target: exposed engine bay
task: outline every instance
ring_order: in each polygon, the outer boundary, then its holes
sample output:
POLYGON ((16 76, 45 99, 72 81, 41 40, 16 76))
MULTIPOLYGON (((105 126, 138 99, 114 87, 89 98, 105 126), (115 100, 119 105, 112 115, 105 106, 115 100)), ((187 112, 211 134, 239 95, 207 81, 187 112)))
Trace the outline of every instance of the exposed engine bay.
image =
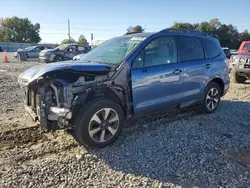
POLYGON ((93 89, 95 90, 95 85, 99 83, 103 84, 104 81, 108 80, 108 74, 98 72, 94 73, 86 72, 80 72, 76 73, 69 70, 51 72, 46 74, 32 82, 29 85, 26 89, 26 105, 25 107, 34 120, 40 122, 40 126, 47 131, 66 128, 73 126, 71 121, 72 117, 72 113, 75 105, 79 104, 79 97, 81 97, 81 103, 87 97, 89 92, 93 89))
POLYGON ((127 63, 122 64, 122 66, 117 67, 99 63, 92 62, 85 63, 81 62, 69 61, 70 62, 54 63, 32 67, 24 72, 18 77, 18 81, 25 94, 25 109, 35 122, 37 122, 41 128, 47 132, 61 129, 74 128, 75 121, 77 118, 81 110, 88 108, 87 104, 88 102, 97 98, 108 98, 120 104, 127 116, 132 117, 132 111, 133 107, 130 86, 129 74, 130 74, 127 63))

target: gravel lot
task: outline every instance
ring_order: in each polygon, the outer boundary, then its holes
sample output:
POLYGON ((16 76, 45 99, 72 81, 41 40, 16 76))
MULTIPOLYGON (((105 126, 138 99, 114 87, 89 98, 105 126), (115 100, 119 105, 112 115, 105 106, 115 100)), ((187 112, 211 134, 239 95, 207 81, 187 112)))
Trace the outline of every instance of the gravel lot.
POLYGON ((75 142, 71 135, 63 131, 52 134, 41 134, 23 110, 21 94, 16 79, 23 70, 40 63, 30 62, 24 63, 0 63, 0 70, 8 70, 0 73, 0 101, 1 107, 0 112, 0 187, 104 187, 205 187, 250 187, 250 82, 243 84, 232 84, 229 93, 222 99, 220 107, 214 114, 204 115, 191 111, 183 113, 159 114, 129 121, 118 140, 113 145, 100 150, 88 150, 75 142))

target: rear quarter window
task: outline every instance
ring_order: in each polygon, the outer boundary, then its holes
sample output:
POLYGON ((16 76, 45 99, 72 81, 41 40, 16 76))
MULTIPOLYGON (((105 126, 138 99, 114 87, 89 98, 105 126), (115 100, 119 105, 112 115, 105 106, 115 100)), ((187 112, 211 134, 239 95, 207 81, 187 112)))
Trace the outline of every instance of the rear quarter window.
POLYGON ((180 61, 182 62, 186 61, 201 60, 205 58, 204 50, 202 46, 201 42, 199 38, 191 37, 185 37, 181 36, 180 38, 179 36, 179 51, 180 61))
POLYGON ((221 49, 217 46, 219 45, 214 44, 216 43, 211 40, 207 39, 202 39, 203 44, 206 51, 207 57, 208 58, 214 58, 220 55, 221 51, 221 49))

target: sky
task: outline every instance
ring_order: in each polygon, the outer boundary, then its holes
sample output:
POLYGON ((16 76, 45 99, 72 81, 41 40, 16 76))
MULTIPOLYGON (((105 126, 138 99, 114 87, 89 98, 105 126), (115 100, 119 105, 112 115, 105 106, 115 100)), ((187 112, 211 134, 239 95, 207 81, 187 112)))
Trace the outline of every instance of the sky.
POLYGON ((171 26, 176 22, 181 22, 198 23, 204 21, 209 21, 214 18, 218 18, 222 23, 229 24, 233 24, 239 31, 250 30, 250 12, 248 9, 250 6, 250 0, 242 0, 238 1, 232 0, 148 0, 89 0, 28 0, 1 0, 0 9, 0 17, 4 18, 14 16, 29 18, 33 24, 40 23, 40 35, 43 43, 60 43, 63 39, 68 38, 68 18, 70 21, 71 37, 78 41, 79 35, 83 34, 90 43, 91 32, 94 36, 94 42, 97 40, 106 40, 113 37, 125 34, 128 27, 132 25, 142 25, 148 32, 157 31, 171 26))

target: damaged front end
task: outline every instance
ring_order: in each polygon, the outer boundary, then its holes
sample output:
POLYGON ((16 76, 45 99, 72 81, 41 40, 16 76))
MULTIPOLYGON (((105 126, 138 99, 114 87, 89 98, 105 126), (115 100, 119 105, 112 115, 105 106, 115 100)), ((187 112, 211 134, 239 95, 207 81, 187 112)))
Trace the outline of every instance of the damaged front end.
POLYGON ((47 65, 39 66, 29 69, 19 76, 18 81, 23 89, 25 96, 25 108, 34 121, 36 121, 41 127, 41 128, 47 132, 59 129, 72 128, 74 116, 76 116, 81 104, 85 102, 90 93, 94 92, 94 91, 103 87, 107 87, 108 81, 110 76, 111 68, 107 65, 96 63, 80 63, 70 62, 68 63, 65 62, 61 63, 55 63, 47 65))

